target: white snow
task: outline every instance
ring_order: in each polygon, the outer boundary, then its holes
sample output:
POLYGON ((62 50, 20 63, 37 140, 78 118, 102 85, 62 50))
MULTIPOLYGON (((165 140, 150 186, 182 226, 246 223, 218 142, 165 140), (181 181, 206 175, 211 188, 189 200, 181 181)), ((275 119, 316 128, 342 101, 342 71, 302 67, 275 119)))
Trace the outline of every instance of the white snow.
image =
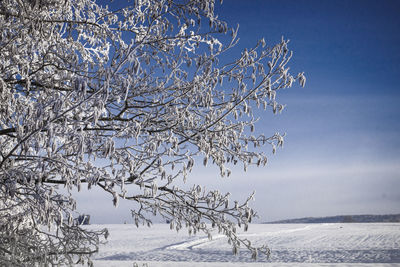
POLYGON ((144 262, 152 266, 188 266, 195 267, 204 266, 219 267, 226 266, 235 267, 244 266, 248 267, 299 266, 400 266, 400 223, 376 223, 372 224, 251 224, 248 232, 240 232, 240 235, 249 239, 256 245, 268 244, 272 251, 270 259, 260 256, 257 261, 251 260, 251 253, 242 248, 238 256, 233 256, 225 237, 216 232, 211 241, 204 235, 188 236, 187 232, 183 231, 178 233, 169 229, 169 225, 163 224, 154 225, 150 228, 144 227, 137 228, 133 225, 92 225, 87 227, 94 229, 107 227, 111 233, 107 244, 101 246, 100 251, 95 257, 95 266, 132 266, 135 261, 141 266, 144 262))

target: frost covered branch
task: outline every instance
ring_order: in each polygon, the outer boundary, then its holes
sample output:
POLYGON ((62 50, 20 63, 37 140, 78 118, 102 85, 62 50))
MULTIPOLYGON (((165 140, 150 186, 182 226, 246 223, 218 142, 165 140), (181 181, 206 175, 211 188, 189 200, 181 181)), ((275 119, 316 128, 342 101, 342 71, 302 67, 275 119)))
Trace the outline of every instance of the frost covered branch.
POLYGON ((97 251, 101 235, 107 236, 107 231, 91 232, 74 223, 76 203, 71 194, 72 190, 96 186, 111 194, 115 205, 122 199, 133 201, 132 216, 136 224, 152 224, 149 216, 159 214, 171 222, 171 228, 178 230, 186 226, 191 233, 202 231, 211 235, 211 229, 216 228, 227 236, 235 254, 240 245, 252 250, 254 258, 259 252, 269 254, 268 247, 256 248, 236 235, 237 226, 246 228, 256 214, 249 206, 251 197, 241 204, 229 201, 229 195, 215 190, 207 191, 200 184, 187 191, 179 187, 180 181, 186 179, 198 160, 204 165, 213 164, 219 167, 221 176, 230 176, 229 166, 241 163, 246 171, 249 165, 265 165, 268 161, 262 147, 269 145, 274 150, 283 144, 283 135, 277 133, 269 137, 255 134, 256 119, 253 113, 254 108, 270 109, 275 113, 283 111, 284 105, 277 102, 277 94, 280 89, 291 87, 297 80, 304 87, 305 79, 303 73, 292 76, 287 65, 292 56, 285 38, 275 45, 268 47, 263 39, 250 49, 245 49, 235 60, 221 60, 237 42, 238 29, 232 29, 214 14, 214 0, 137 0, 132 5, 116 10, 98 5, 92 0, 49 0, 25 1, 2 0, 0 6, 0 264, 22 266, 28 263, 51 264, 55 263, 90 262, 90 255, 97 251))

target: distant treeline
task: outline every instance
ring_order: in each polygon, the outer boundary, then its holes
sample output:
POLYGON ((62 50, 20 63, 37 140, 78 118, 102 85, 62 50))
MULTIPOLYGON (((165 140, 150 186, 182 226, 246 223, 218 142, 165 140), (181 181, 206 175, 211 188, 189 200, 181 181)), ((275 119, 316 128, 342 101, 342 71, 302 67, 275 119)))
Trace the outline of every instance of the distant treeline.
POLYGON ((271 224, 277 223, 275 224, 298 223, 375 223, 396 222, 400 222, 400 214, 392 214, 390 215, 343 215, 327 217, 317 217, 319 218, 310 217, 294 219, 283 220, 270 222, 265 222, 271 224))

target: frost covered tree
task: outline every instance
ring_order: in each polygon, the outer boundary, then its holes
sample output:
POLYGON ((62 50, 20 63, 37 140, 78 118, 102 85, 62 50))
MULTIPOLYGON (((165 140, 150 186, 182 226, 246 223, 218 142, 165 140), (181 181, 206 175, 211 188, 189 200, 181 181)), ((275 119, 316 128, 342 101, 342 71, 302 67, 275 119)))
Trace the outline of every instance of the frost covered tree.
POLYGON ((259 106, 277 113, 285 107, 278 103, 276 96, 280 89, 290 87, 298 80, 303 87, 306 79, 302 73, 292 76, 286 67, 292 55, 285 38, 274 46, 267 45, 263 39, 233 59, 224 55, 237 43, 237 28, 231 28, 214 13, 214 0, 137 0, 122 7, 99 5, 93 0, 1 0, 0 8, 0 265, 22 266, 35 264, 44 265, 90 261, 90 256, 98 250, 98 245, 108 231, 89 231, 74 223, 75 202, 71 194, 71 190, 97 187, 112 195, 115 206, 122 199, 132 201, 132 217, 136 225, 150 225, 152 214, 162 216, 170 222, 171 229, 187 228, 190 233, 204 232, 211 237, 211 228, 226 234, 235 254, 240 246, 249 249, 255 258, 258 253, 270 253, 267 247, 255 248, 248 240, 237 238, 236 227, 246 228, 256 214, 249 206, 250 197, 243 203, 229 202, 229 193, 224 194, 216 190, 207 191, 200 184, 184 190, 179 184, 188 176, 196 162, 218 165, 222 177, 230 175, 229 167, 236 164, 263 166, 267 161, 263 145, 271 145, 273 151, 283 144, 283 136, 277 133, 272 136, 256 135, 253 109, 259 106))

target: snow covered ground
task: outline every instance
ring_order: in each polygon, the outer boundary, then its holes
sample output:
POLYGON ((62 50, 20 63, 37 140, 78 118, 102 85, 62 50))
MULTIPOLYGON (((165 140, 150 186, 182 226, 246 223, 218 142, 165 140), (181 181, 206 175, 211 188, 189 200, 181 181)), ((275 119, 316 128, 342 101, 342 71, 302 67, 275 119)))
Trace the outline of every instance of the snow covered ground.
POLYGON ((133 266, 134 261, 140 264, 148 263, 150 267, 155 266, 169 267, 176 266, 186 266, 197 267, 202 266, 219 267, 226 266, 235 267, 244 266, 248 267, 299 266, 400 266, 400 223, 372 223, 370 224, 260 224, 250 225, 249 231, 240 234, 252 241, 256 245, 268 244, 272 251, 270 259, 260 256, 257 261, 251 260, 251 254, 244 249, 241 250, 238 256, 233 256, 225 237, 216 233, 211 241, 204 235, 188 236, 186 231, 177 232, 169 230, 169 225, 163 224, 154 225, 150 228, 144 227, 137 228, 133 225, 91 225, 90 228, 108 228, 110 232, 109 242, 100 248, 100 252, 96 256, 95 266, 133 266))

